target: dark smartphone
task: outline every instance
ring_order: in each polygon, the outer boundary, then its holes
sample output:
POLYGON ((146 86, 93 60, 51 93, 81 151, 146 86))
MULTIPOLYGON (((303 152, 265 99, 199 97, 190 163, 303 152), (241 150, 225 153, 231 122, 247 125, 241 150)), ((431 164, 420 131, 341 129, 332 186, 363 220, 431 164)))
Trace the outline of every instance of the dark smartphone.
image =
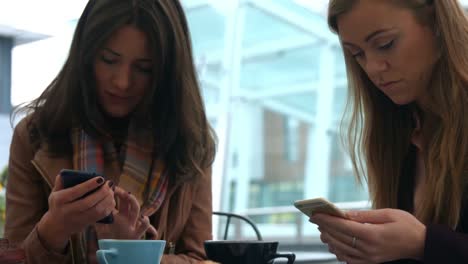
MULTIPOLYGON (((60 172, 60 176, 64 187, 66 189, 85 182, 93 178, 101 176, 99 174, 82 171, 72 170, 65 170, 65 169, 60 172)), ((113 223, 113 217, 112 213, 110 214, 104 218, 98 221, 98 223, 109 224, 113 223)), ((101 187, 97 187, 97 188, 87 193, 82 197, 80 199, 87 196, 88 195, 99 189, 101 187)))

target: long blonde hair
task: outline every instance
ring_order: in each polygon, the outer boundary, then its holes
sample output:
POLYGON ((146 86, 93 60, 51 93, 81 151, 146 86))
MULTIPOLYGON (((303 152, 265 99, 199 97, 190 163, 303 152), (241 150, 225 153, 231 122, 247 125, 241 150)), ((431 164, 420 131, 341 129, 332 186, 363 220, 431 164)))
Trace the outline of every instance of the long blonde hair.
MULTIPOLYGON (((424 25, 432 27, 436 35, 440 51, 440 57, 434 69, 431 84, 427 91, 429 99, 423 110, 413 104, 398 107, 376 87, 350 54, 344 50, 349 87, 348 101, 342 128, 347 127, 344 137, 348 146, 355 173, 360 181, 367 180, 374 208, 397 208, 401 181, 413 176, 407 170, 415 166, 414 161, 410 154, 412 132, 414 128, 414 111, 422 113, 423 124, 422 130, 425 148, 424 153, 426 182, 424 188, 425 197, 415 210, 415 214, 422 222, 445 224, 453 228, 458 225, 466 182, 468 150, 468 98, 466 89, 468 84, 468 22, 463 9, 456 0, 385 0, 414 11, 415 18, 424 25)), ((350 11, 359 0, 330 0, 328 20, 329 26, 334 32, 339 33, 337 22, 339 16, 350 11)))

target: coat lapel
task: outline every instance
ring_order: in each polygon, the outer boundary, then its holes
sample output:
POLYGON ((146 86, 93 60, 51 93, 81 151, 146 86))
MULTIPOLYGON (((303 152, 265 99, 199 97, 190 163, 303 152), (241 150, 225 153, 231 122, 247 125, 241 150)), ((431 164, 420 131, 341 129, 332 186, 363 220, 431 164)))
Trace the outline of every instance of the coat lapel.
POLYGON ((36 168, 50 187, 52 190, 55 184, 55 180, 57 176, 62 169, 73 169, 72 161, 70 157, 56 157, 47 152, 44 148, 40 148, 36 153, 32 161, 31 161, 36 168))

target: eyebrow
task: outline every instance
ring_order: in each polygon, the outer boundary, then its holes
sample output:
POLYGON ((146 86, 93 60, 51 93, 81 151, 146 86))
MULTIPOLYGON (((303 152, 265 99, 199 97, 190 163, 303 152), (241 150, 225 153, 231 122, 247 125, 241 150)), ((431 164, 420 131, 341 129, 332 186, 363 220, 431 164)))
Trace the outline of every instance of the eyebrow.
MULTIPOLYGON (((383 29, 377 30, 368 35, 364 40, 366 41, 364 42, 368 42, 372 39, 380 34, 385 33, 393 29, 394 28, 385 28, 387 29, 383 29)), ((356 47, 356 45, 348 42, 343 42, 343 45, 346 45, 356 47)))
MULTIPOLYGON (((115 51, 109 48, 106 47, 104 48, 103 49, 111 53, 116 56, 121 57, 122 55, 115 51)), ((140 58, 136 60, 139 60, 137 61, 146 62, 152 62, 152 59, 146 58, 140 58)))

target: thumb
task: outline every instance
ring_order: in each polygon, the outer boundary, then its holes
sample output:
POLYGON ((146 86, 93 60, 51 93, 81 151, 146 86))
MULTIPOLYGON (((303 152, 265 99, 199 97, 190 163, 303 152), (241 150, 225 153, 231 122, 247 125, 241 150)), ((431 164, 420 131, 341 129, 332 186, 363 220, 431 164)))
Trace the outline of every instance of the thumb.
POLYGON ((64 186, 63 185, 62 179, 60 175, 61 174, 58 174, 55 179, 54 188, 53 186, 53 191, 56 191, 63 190, 64 186))
POLYGON ((349 219, 358 222, 363 223, 378 224, 382 224, 386 223, 393 222, 393 210, 389 209, 380 209, 376 210, 372 210, 354 211, 350 211, 346 213, 349 219))
POLYGON ((152 225, 150 225, 146 231, 147 238, 151 240, 156 240, 158 237, 158 232, 154 226, 152 225))

